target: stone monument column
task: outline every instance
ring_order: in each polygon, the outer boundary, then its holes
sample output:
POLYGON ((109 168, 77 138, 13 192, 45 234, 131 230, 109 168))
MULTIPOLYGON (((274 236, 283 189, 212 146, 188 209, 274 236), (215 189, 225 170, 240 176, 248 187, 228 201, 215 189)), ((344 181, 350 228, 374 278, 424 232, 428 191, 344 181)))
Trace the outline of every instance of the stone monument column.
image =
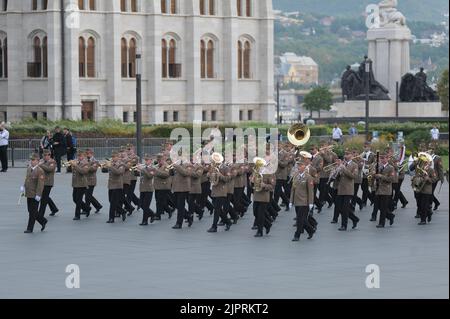
POLYGON ((410 29, 406 25, 406 19, 396 8, 397 4, 397 0, 386 0, 379 3, 380 13, 380 24, 368 30, 367 35, 367 39, 369 43, 369 49, 368 56, 373 62, 375 77, 379 82, 387 88, 392 99, 395 99, 396 86, 396 82, 401 82, 401 77, 410 71, 410 49, 409 44, 412 37, 410 29))

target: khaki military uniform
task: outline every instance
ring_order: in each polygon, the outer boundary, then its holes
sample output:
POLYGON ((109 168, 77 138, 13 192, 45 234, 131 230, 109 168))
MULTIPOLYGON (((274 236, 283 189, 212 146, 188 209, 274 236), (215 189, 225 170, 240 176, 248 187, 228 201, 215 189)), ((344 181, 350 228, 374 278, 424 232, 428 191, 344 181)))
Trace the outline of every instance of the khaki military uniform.
POLYGON ((308 206, 314 204, 314 178, 305 172, 303 174, 295 177, 293 181, 293 185, 291 191, 291 195, 290 199, 291 203, 295 206, 308 206))
POLYGON ((78 161, 74 162, 77 164, 73 165, 72 166, 72 187, 75 188, 87 188, 88 184, 87 180, 87 176, 89 169, 89 165, 87 161, 83 160, 84 161, 78 161))

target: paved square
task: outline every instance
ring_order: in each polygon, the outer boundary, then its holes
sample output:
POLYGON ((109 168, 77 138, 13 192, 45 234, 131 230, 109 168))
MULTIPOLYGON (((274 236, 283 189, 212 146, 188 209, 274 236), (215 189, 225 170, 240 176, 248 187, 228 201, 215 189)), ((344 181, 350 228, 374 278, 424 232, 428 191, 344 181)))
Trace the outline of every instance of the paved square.
POLYGON ((410 203, 407 209, 398 209, 395 226, 377 230, 374 223, 369 222, 371 208, 356 213, 361 219, 359 229, 345 233, 338 232, 336 225, 330 225, 332 210, 324 210, 318 217, 319 229, 312 241, 302 237, 299 243, 290 242, 294 232, 293 223, 294 212, 281 212, 269 236, 259 239, 254 237, 252 212, 248 214, 226 233, 221 228, 217 234, 206 233, 213 219, 207 215, 201 222, 196 221, 190 230, 186 227, 178 231, 171 229, 175 221, 163 220, 147 227, 138 226, 142 213, 135 214, 124 223, 106 224, 108 207, 105 174, 99 174, 99 186, 94 194, 105 206, 102 213, 77 222, 72 221, 74 213, 70 184, 70 175, 56 175, 56 188, 51 193, 60 210, 59 216, 50 218, 46 232, 42 233, 38 224, 33 235, 23 234, 27 220, 26 204, 17 205, 19 189, 25 174, 25 169, 12 169, 6 174, 0 175, 0 298, 295 298, 449 298, 449 186, 445 183, 439 196, 442 204, 430 225, 419 227, 415 218, 415 203, 409 181, 405 181, 403 189, 410 203), (376 264, 380 267, 381 289, 367 289, 365 267, 370 264, 376 264), (67 289, 65 285, 67 274, 65 270, 68 264, 77 264, 80 268, 80 289, 67 289))

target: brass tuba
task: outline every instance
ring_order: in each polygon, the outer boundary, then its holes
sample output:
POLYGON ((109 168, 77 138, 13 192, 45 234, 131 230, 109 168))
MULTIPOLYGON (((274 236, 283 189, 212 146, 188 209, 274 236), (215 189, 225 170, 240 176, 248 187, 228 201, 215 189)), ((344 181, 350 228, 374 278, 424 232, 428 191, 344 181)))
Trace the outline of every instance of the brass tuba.
POLYGON ((302 146, 308 143, 308 142, 311 137, 311 132, 310 130, 305 124, 301 123, 297 123, 290 127, 290 128, 287 133, 289 142, 295 146, 302 146))
POLYGON ((253 174, 253 178, 254 188, 256 192, 262 192, 263 176, 261 173, 261 169, 267 165, 267 162, 263 158, 255 157, 253 161, 255 165, 253 174))
POLYGON ((220 176, 219 175, 221 174, 219 168, 218 168, 224 161, 224 160, 223 156, 219 153, 213 153, 211 156, 212 165, 211 166, 211 170, 209 174, 210 176, 210 181, 212 186, 217 186, 219 183, 220 176))

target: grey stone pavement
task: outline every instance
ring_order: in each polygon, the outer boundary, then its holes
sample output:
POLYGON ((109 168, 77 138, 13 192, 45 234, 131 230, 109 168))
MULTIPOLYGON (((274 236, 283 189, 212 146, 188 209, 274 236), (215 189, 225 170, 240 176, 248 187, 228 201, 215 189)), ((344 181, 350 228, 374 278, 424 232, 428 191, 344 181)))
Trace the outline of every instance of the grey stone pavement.
POLYGON ((442 203, 431 224, 420 227, 415 218, 415 204, 409 181, 405 181, 404 190, 410 203, 407 209, 398 209, 395 225, 379 231, 369 220, 371 208, 356 212, 361 219, 359 229, 341 233, 330 222, 332 210, 325 210, 318 216, 319 228, 314 238, 308 241, 304 236, 299 243, 292 243, 294 212, 281 212, 269 236, 259 239, 253 237, 252 225, 253 217, 250 213, 232 227, 230 232, 206 233, 213 219, 207 215, 200 223, 196 220, 192 228, 185 227, 180 231, 171 230, 175 220, 163 220, 147 227, 138 226, 142 213, 136 214, 124 223, 106 224, 107 216, 106 175, 99 173, 99 186, 95 194, 105 207, 101 213, 77 222, 72 221, 74 206, 71 198, 70 175, 56 175, 57 188, 53 190, 53 197, 60 209, 58 216, 51 218, 45 232, 41 233, 38 224, 33 235, 24 235, 27 219, 26 204, 17 205, 20 186, 25 173, 25 169, 12 169, 6 174, 0 174, 0 298, 214 298, 283 298, 291 299, 314 298, 449 298, 449 185, 445 183, 439 196, 442 203), (380 289, 366 289, 366 267, 369 263, 380 266, 380 289), (68 275, 65 271, 68 264, 77 264, 80 269, 80 289, 69 289, 64 285, 68 275))

